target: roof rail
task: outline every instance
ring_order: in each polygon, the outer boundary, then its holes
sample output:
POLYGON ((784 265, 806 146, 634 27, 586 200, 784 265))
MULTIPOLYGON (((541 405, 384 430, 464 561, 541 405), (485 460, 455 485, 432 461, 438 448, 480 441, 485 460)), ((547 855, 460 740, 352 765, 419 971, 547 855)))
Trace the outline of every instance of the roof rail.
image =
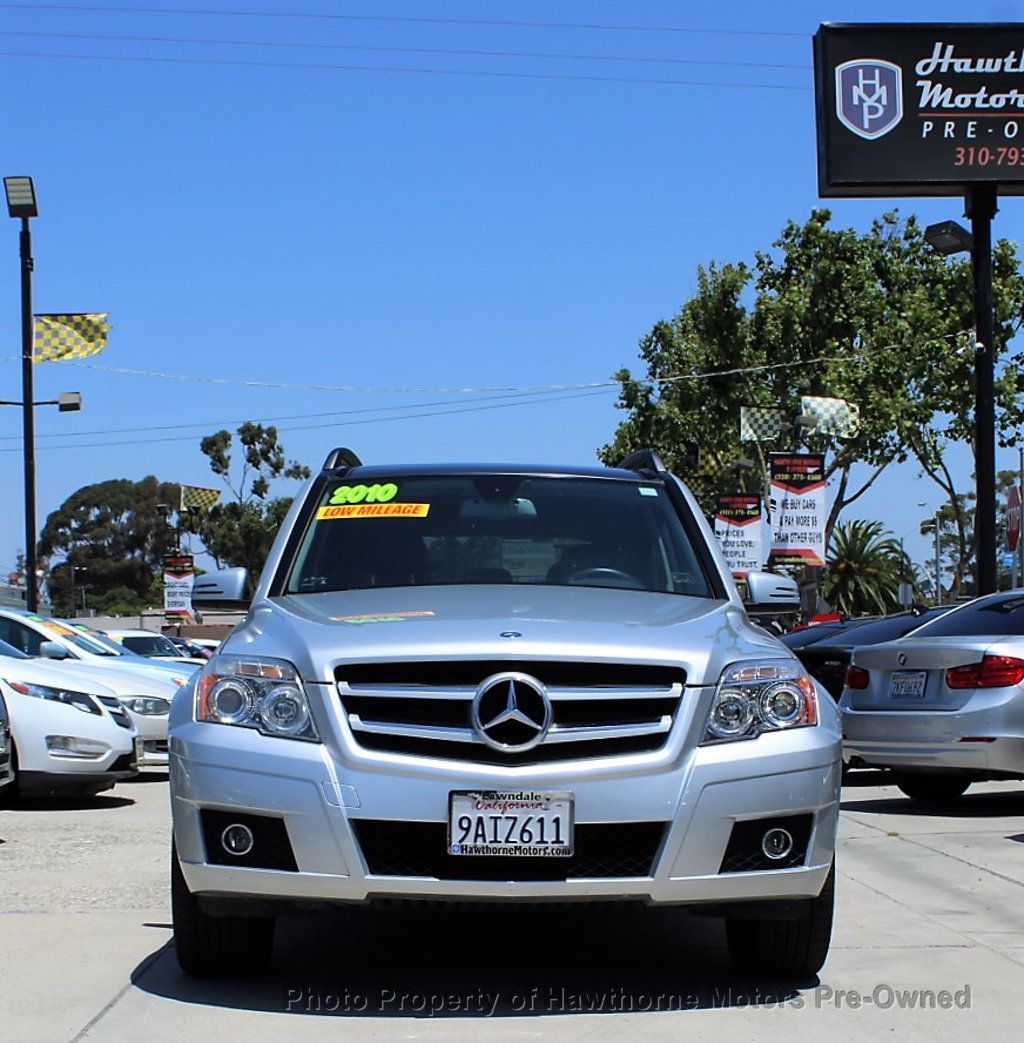
POLYGON ((332 450, 328 455, 323 466, 323 470, 334 470, 342 467, 346 469, 361 466, 362 462, 358 456, 350 449, 343 447, 339 447, 332 450))
POLYGON ((667 474, 668 470, 657 451, 651 448, 646 448, 634 452, 628 455, 619 462, 618 467, 622 469, 635 471, 660 476, 667 474))

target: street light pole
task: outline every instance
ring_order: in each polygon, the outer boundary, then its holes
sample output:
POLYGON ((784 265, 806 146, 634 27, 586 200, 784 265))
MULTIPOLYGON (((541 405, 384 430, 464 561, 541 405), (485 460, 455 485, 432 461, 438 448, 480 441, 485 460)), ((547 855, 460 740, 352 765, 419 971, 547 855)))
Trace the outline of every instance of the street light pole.
POLYGON ((21 220, 19 243, 21 278, 22 403, 23 413, 25 556, 26 566, 26 606, 30 612, 38 612, 38 579, 37 575, 33 387, 33 326, 31 280, 33 265, 31 246, 30 219, 38 215, 32 179, 28 177, 4 177, 4 183, 10 217, 21 220))

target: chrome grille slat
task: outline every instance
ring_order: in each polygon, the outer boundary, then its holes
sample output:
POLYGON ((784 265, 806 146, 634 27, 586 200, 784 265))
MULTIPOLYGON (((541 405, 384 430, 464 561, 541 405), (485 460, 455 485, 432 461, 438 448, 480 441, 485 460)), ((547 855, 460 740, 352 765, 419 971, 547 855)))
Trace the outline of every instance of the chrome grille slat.
POLYGON ((367 750, 476 763, 518 765, 645 753, 662 748, 671 729, 684 691, 686 677, 682 669, 644 664, 550 661, 452 660, 338 665, 335 678, 338 697, 356 744, 367 750), (550 700, 552 721, 542 742, 525 750, 512 752, 486 744, 472 727, 471 710, 479 683, 497 673, 523 673, 540 681, 550 700))

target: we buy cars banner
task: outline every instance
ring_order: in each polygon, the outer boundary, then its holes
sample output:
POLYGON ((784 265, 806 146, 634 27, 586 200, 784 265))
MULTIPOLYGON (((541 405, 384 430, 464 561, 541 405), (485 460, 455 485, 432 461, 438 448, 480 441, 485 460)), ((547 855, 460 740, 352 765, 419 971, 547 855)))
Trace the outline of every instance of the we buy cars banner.
POLYGON ((772 545, 769 560, 769 565, 794 565, 823 566, 825 554, 824 538, 827 514, 825 497, 824 454, 775 453, 769 455, 769 469, 771 496, 772 545))
POLYGON ((735 576, 742 577, 749 571, 761 569, 764 561, 764 551, 763 547, 761 497, 756 494, 723 494, 718 496, 714 521, 714 530, 730 568, 735 576))

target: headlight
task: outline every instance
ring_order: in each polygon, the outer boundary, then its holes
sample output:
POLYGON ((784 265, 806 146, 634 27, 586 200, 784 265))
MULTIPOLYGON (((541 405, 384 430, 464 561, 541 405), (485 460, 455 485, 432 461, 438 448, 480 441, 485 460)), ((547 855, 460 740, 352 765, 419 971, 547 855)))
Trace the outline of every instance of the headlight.
POLYGON ((123 705, 137 714, 149 716, 168 715, 170 708, 169 700, 157 697, 128 697, 120 699, 123 705))
POLYGON ((100 715, 102 711, 91 696, 85 693, 4 678, 13 689, 21 694, 43 699, 62 702, 71 705, 84 712, 100 715))
POLYGON ((813 683, 799 663, 776 660, 733 663, 723 672, 708 717, 702 742, 706 744, 754 738, 761 733, 817 724, 817 697, 813 683))
POLYGON ((195 695, 195 716, 198 721, 253 728, 267 735, 315 741, 320 741, 311 715, 307 698, 296 669, 287 661, 265 657, 230 654, 218 654, 208 661, 197 677, 195 695))

